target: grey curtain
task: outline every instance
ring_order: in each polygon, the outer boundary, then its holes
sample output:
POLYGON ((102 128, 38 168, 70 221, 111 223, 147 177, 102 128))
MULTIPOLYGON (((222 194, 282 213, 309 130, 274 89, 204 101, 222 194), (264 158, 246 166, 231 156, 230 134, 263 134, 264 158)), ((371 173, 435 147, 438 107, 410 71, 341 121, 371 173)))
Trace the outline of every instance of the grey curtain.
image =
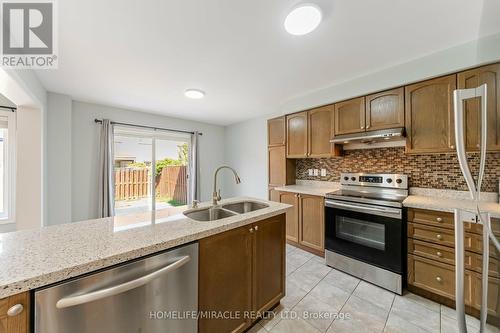
POLYGON ((103 119, 100 133, 99 152, 99 164, 98 189, 99 193, 98 198, 99 201, 98 206, 98 217, 109 217, 114 215, 114 187, 113 166, 114 156, 113 149, 114 145, 113 134, 113 126, 109 119, 103 119))
POLYGON ((199 139, 199 134, 196 130, 191 136, 191 141, 189 157, 190 160, 189 163, 190 170, 189 175, 189 179, 188 204, 191 204, 195 200, 199 200, 199 164, 198 159, 199 151, 199 147, 198 143, 199 139))

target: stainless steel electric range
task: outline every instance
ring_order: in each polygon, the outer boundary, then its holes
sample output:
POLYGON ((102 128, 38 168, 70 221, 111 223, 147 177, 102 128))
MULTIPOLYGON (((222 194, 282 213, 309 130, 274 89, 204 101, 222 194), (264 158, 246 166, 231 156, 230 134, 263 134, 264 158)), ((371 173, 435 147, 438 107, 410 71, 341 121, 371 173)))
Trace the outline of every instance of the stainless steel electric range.
POLYGON ((341 188, 326 195, 325 206, 325 253, 326 263, 330 266, 397 293, 401 295, 405 283, 406 267, 406 217, 402 202, 408 195, 408 176, 399 174, 381 174, 341 173, 341 188))

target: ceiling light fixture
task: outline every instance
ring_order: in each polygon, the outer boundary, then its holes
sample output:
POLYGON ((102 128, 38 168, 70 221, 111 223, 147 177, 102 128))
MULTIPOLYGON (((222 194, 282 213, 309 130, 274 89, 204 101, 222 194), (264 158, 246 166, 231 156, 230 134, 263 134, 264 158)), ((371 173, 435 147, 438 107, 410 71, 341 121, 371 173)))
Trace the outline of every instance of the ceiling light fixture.
POLYGON ((184 93, 186 97, 193 99, 200 99, 204 97, 205 96, 205 92, 201 90, 197 89, 186 89, 184 93))
POLYGON ((293 9, 287 16, 284 22, 285 30, 289 33, 293 35, 298 35, 298 36, 307 34, 311 32, 317 28, 321 22, 322 18, 322 13, 321 8, 314 4, 301 4, 293 9))

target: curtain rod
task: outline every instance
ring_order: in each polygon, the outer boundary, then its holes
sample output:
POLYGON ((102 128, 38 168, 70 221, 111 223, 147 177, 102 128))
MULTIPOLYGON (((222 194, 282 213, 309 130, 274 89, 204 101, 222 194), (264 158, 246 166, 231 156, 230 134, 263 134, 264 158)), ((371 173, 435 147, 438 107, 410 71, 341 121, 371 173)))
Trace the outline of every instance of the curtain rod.
MULTIPOLYGON (((111 121, 111 124, 116 125, 121 125, 134 127, 151 129, 155 130, 159 130, 175 132, 191 134, 195 134, 195 132, 182 130, 163 128, 155 127, 143 125, 139 125, 127 123, 117 122, 111 121)), ((98 118, 94 119, 94 123, 98 123, 102 124, 102 119, 97 119, 98 118)), ((198 135, 203 135, 203 133, 199 132, 198 135)))
POLYGON ((8 106, 0 105, 0 108, 10 109, 13 113, 14 112, 18 109, 16 107, 8 106))

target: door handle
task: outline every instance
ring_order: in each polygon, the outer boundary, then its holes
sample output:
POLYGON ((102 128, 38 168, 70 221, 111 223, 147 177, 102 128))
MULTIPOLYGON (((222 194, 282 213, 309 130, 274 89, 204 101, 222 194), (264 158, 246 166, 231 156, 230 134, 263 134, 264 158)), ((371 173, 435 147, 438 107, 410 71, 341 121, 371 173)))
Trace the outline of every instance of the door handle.
POLYGON ((56 304, 56 308, 61 309, 83 304, 119 294, 142 286, 161 276, 177 269, 181 267, 190 261, 191 257, 188 255, 182 257, 174 262, 167 265, 153 272, 136 279, 121 284, 80 295, 61 298, 56 304))

